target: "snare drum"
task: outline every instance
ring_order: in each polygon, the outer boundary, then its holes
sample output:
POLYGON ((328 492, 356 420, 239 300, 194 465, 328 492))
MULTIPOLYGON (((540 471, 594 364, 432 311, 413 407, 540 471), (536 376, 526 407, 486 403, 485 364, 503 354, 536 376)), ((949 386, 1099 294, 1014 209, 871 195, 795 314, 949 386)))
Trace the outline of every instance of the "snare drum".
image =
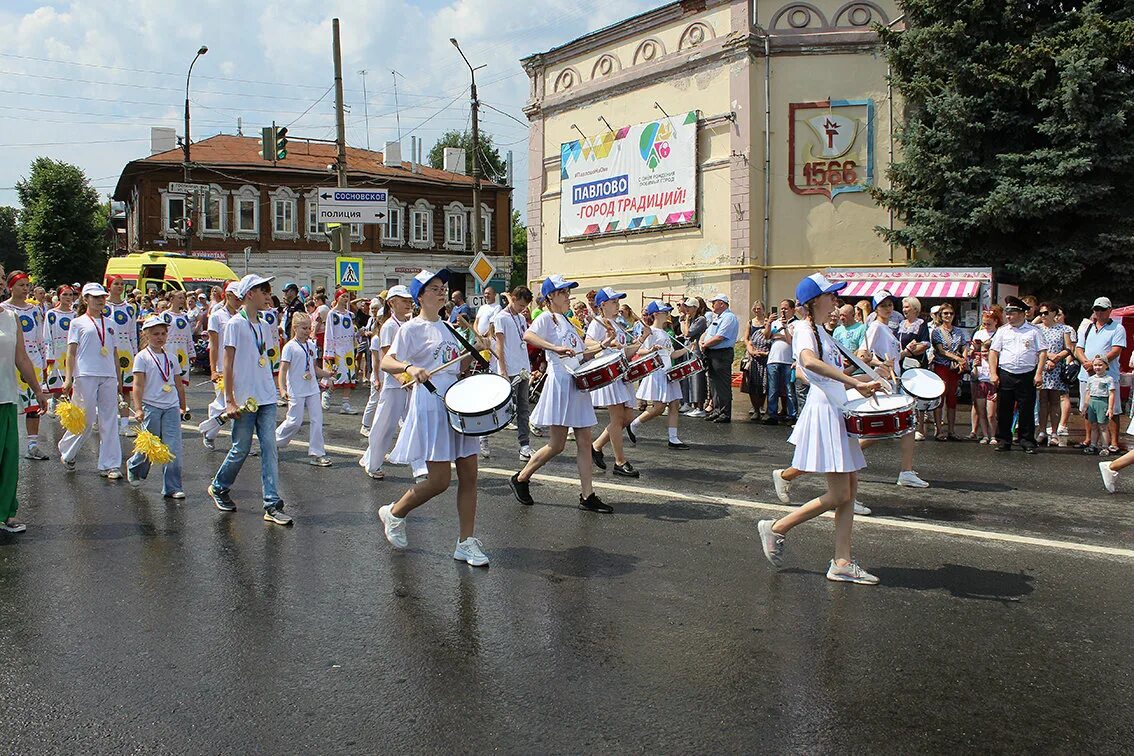
POLYGON ((478 374, 459 380, 446 391, 444 401, 451 427, 459 433, 469 436, 486 436, 504 429, 515 417, 515 402, 512 382, 497 374, 478 374))
POLYGON ((698 357, 694 357, 672 367, 667 373, 667 379, 671 381, 679 381, 687 377, 703 372, 705 368, 702 359, 698 357))
POLYGON ((580 390, 590 392, 612 383, 622 377, 626 370, 626 362, 621 352, 611 352, 611 353, 599 356, 573 370, 575 386, 580 390))
POLYGON ((942 398, 945 392, 945 383, 937 374, 928 370, 919 368, 904 370, 900 375, 901 388, 909 395, 925 402, 930 402, 942 398))
POLYGON ((915 410, 913 398, 899 394, 876 394, 872 397, 863 397, 856 389, 847 388, 847 401, 842 408, 846 428, 848 435, 861 438, 876 439, 898 438, 914 431, 915 425, 915 410))
POLYGON ((624 382, 630 383, 638 380, 664 367, 664 362, 660 353, 654 352, 630 362, 622 378, 624 382))

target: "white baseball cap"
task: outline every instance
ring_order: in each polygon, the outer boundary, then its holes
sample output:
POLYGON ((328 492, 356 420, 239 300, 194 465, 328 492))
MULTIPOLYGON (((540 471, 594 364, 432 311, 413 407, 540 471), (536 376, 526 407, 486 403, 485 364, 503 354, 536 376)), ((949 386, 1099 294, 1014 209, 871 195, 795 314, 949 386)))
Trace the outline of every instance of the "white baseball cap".
POLYGON ((99 283, 94 282, 83 285, 81 292, 81 296, 108 296, 108 291, 99 283))
POLYGON ((268 283, 274 280, 274 276, 267 277, 256 274, 248 274, 241 279, 238 283, 236 294, 242 299, 246 298, 247 294, 254 288, 265 283, 268 283))
POLYGON ((225 287, 225 293, 230 294, 238 299, 242 299, 243 298, 240 292, 240 280, 228 282, 225 287))
POLYGON ((1107 297, 1099 297, 1093 302, 1093 307, 1100 307, 1104 309, 1113 309, 1111 300, 1107 297))
POLYGON ((710 303, 718 301, 722 301, 726 304, 731 304, 728 296, 724 294, 719 293, 706 300, 710 303))
POLYGON ((409 289, 406 286, 398 284, 390 288, 387 293, 387 299, 395 297, 399 297, 413 300, 413 297, 409 289))
POLYGON ((698 307, 700 303, 699 303, 697 299, 691 297, 684 300, 683 304, 688 307, 698 307))
POLYGON ((149 315, 146 319, 145 319, 141 328, 143 331, 156 326, 168 326, 167 321, 160 315, 149 315))

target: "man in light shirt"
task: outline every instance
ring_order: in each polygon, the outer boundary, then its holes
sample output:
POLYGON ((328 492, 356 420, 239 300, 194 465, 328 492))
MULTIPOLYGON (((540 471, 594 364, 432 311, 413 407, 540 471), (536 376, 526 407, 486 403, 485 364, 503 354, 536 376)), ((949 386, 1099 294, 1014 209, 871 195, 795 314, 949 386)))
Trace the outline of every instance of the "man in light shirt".
MULTIPOLYGON (((1111 318, 1112 308, 1111 300, 1106 297, 1099 297, 1094 301, 1091 317, 1080 326, 1075 354, 1076 358, 1082 365, 1079 374, 1080 411, 1086 424, 1088 393, 1086 389, 1086 382, 1090 376, 1092 363, 1096 356, 1102 355, 1109 363, 1108 375, 1113 379, 1116 386, 1120 384, 1120 356, 1127 343, 1126 331, 1121 323, 1111 318)), ((1116 446, 1119 424, 1117 418, 1122 415, 1122 405, 1119 401, 1115 407, 1115 416, 1111 418, 1109 426, 1111 443, 1116 446)))
POLYGON ((713 412, 703 419, 718 423, 730 423, 732 399, 731 370, 734 354, 734 346, 739 336, 739 321, 729 308, 729 298, 723 294, 716 294, 708 300, 715 316, 701 340, 701 349, 708 359, 709 376, 713 393, 713 412))
POLYGON ((1035 454, 1035 422, 1036 390, 1042 384, 1043 368, 1046 361, 1046 350, 1040 330, 1026 321, 1028 305, 1016 297, 1007 297, 1004 309, 1008 323, 996 331, 990 346, 989 368, 992 384, 998 388, 997 425, 998 452, 1010 451, 1012 441, 1012 422, 1018 408, 1018 428, 1021 446, 1026 454, 1035 454))

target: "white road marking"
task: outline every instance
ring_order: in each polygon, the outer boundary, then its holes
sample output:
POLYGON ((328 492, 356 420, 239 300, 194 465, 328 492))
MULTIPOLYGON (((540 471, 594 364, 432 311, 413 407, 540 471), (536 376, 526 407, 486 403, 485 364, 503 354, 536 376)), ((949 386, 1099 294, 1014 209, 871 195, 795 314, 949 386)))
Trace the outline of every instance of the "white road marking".
MULTIPOLYGON (((873 526, 943 534, 960 537, 1019 544, 1068 551, 1122 557, 1134 559, 1134 549, 1130 549, 1064 541, 992 531, 956 527, 927 522, 903 520, 885 517, 870 516, 856 518, 856 527, 873 526)), ((635 494, 644 494, 653 497, 699 504, 708 504, 780 513, 795 511, 795 506, 709 495, 694 495, 643 486, 615 483, 596 478, 593 483, 595 489, 635 494)), ((536 474, 533 480, 568 485, 577 485, 578 479, 554 475, 536 474)), ((349 456, 361 457, 364 450, 328 444, 325 450, 349 456)), ((510 478, 516 471, 497 468, 479 467, 480 473, 510 478)), ((196 425, 183 424, 181 428, 197 433, 196 425)), ((308 443, 294 438, 291 445, 306 447, 308 443)), ((833 518, 833 513, 828 512, 821 516, 833 518)), ((230 435, 225 429, 221 435, 230 435)))

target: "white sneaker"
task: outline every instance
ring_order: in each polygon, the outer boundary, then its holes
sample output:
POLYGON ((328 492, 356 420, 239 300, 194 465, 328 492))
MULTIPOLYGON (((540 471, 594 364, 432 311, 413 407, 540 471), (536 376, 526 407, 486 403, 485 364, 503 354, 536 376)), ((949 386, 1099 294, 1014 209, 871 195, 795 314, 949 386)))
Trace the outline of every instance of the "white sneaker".
POLYGON ((34 460, 48 460, 50 457, 41 450, 38 446, 33 444, 28 446, 25 456, 27 459, 34 460))
POLYGON ((384 526, 385 535, 389 543, 396 549, 404 549, 408 547, 408 542, 405 525, 405 518, 401 518, 397 517, 392 514, 392 503, 379 508, 379 517, 384 526))
POLYGON ((358 410, 354 409, 350 402, 348 400, 344 400, 341 406, 340 414, 347 415, 357 415, 359 414, 358 410))
POLYGON ((900 486, 919 488, 927 488, 931 485, 920 478, 915 471, 910 470, 908 471, 902 471, 899 475, 896 484, 900 486))
POLYGON ((205 435, 202 439, 203 446, 207 450, 212 451, 216 451, 215 440, 206 436, 205 435))
POLYGON ((490 450, 487 437, 481 437, 480 442, 480 446, 479 450, 481 458, 488 459, 490 456, 490 450))
POLYGON ((369 438, 371 432, 370 428, 365 426, 361 426, 359 433, 362 437, 369 438))
POLYGON ((702 409, 696 409, 689 413, 688 412, 688 416, 694 418, 701 418, 706 417, 708 413, 702 409))
POLYGON ((314 456, 309 456, 309 464, 313 466, 322 467, 332 467, 332 461, 326 456, 322 456, 318 457, 314 456))
POLYGON ((923 434, 919 431, 915 431, 914 437, 916 442, 917 441, 923 441, 925 438, 924 434, 923 434))
POLYGON ((758 531, 764 555, 774 567, 782 567, 786 541, 785 537, 772 531, 773 520, 760 520, 758 524, 758 531))
POLYGON ((1069 436, 1069 429, 1065 426, 1060 425, 1058 429, 1056 435, 1061 437, 1065 437, 1069 436))
POLYGON ((112 480, 114 481, 119 480, 123 477, 121 472, 118 468, 115 468, 105 471, 105 476, 108 480, 112 480))
POLYGON ((330 408, 330 396, 329 392, 324 391, 321 396, 321 406, 324 411, 328 411, 330 408))
POLYGON ((790 499, 789 492, 790 492, 791 482, 782 477, 784 469, 776 469, 772 471, 772 476, 776 494, 780 501, 786 504, 790 503, 790 499))
POLYGON ((530 460, 533 453, 532 449, 529 445, 525 445, 520 448, 519 453, 519 458, 524 461, 530 460))
POLYGON ((1110 469, 1110 461, 1104 461, 1099 463, 1099 470, 1104 486, 1108 492, 1112 494, 1116 492, 1116 484, 1118 473, 1110 469))
POLYGON ((530 434, 537 437, 544 437, 544 431, 540 426, 530 425, 529 428, 530 434))
POLYGON ((872 510, 856 499, 853 503, 853 508, 854 514, 862 516, 868 516, 872 514, 872 510))
POLYGON ((489 565, 489 559, 482 549, 482 545, 479 539, 474 537, 469 537, 463 541, 459 541, 456 546, 453 556, 455 560, 467 562, 470 566, 480 567, 489 565))
POLYGON ((831 560, 826 576, 828 580, 839 582, 848 582, 865 585, 876 585, 880 582, 877 577, 865 571, 857 562, 853 560, 844 566, 837 566, 835 560, 831 560))

